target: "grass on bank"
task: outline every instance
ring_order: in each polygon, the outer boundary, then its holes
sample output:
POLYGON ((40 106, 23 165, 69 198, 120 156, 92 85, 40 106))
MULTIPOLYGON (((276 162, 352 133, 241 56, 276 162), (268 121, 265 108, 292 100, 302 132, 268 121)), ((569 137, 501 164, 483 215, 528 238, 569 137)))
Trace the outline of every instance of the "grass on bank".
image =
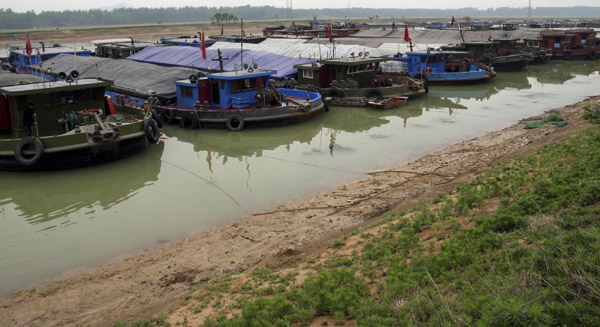
MULTIPOLYGON (((334 325, 386 326, 600 326, 600 133, 598 128, 589 128, 563 141, 546 146, 535 154, 504 163, 477 177, 473 182, 459 186, 453 191, 421 205, 410 212, 392 215, 377 225, 333 243, 325 259, 282 271, 259 270, 238 276, 226 276, 200 286, 183 299, 191 308, 187 317, 204 316, 201 326, 303 326, 322 318, 334 325)), ((162 316, 151 320, 142 320, 128 324, 115 322, 115 326, 168 326, 167 319, 162 316)), ((185 318, 176 325, 191 326, 185 318)))

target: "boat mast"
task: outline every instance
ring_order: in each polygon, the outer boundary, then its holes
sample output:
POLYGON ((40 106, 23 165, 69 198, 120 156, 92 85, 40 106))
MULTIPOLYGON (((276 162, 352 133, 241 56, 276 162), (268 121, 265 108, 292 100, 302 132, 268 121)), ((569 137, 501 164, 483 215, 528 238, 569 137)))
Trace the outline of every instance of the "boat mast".
POLYGON ((243 43, 244 39, 243 22, 243 18, 241 18, 241 50, 240 57, 241 63, 240 68, 241 66, 243 70, 244 61, 243 63, 243 43))

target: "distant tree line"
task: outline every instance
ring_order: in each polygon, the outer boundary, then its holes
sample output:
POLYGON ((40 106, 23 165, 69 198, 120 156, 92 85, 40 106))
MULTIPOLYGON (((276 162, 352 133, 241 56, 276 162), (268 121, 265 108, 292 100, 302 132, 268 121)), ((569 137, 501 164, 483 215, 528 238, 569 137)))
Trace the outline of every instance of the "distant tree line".
POLYGON ((231 23, 238 22, 238 17, 233 14, 229 13, 215 13, 211 18, 211 23, 218 23, 216 24, 223 23, 231 23))
MULTIPOLYGON (((271 6, 240 6, 233 7, 133 8, 121 8, 110 10, 101 10, 97 9, 87 10, 45 11, 38 13, 28 11, 23 13, 15 12, 10 9, 0 9, 0 29, 20 29, 89 26, 168 23, 187 22, 210 22, 216 14, 226 14, 249 20, 261 20, 274 19, 277 13, 280 19, 311 19, 315 17, 325 19, 331 17, 335 19, 366 17, 394 18, 398 19, 420 17, 464 17, 469 16, 473 18, 506 17, 527 17, 528 7, 516 8, 493 8, 482 10, 475 8, 447 9, 395 9, 363 8, 319 9, 295 9, 288 12, 285 8, 279 8, 271 6)), ((539 7, 532 9, 532 17, 600 17, 600 7, 539 7)))

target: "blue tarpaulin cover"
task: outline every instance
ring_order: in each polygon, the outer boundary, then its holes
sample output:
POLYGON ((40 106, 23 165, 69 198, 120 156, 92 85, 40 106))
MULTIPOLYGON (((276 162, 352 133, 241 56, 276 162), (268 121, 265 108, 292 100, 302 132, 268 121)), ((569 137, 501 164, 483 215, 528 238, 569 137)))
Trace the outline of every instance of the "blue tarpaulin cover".
MULTIPOLYGON (((202 60, 202 52, 199 48, 176 46, 169 47, 148 47, 137 53, 127 58, 127 60, 131 60, 162 65, 185 67, 193 68, 212 72, 216 72, 220 71, 217 49, 206 49, 206 60, 202 60)), ((280 79, 293 76, 298 71, 292 66, 296 65, 315 62, 315 60, 303 58, 295 58, 271 53, 243 50, 243 64, 241 61, 241 49, 223 49, 221 52, 224 59, 223 64, 224 71, 229 71, 240 70, 244 64, 248 64, 251 68, 256 63, 260 69, 269 70, 273 70, 277 72, 272 78, 280 79)))

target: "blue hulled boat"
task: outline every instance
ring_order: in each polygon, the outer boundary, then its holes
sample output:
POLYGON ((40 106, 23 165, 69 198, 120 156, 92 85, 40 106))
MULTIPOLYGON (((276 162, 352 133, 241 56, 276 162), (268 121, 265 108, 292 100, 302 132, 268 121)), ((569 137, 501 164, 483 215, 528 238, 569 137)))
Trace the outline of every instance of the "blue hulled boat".
POLYGON ((270 77, 277 72, 250 67, 246 67, 241 70, 226 72, 192 75, 187 79, 174 82, 177 89, 177 105, 161 105, 157 103, 152 103, 159 120, 164 124, 178 122, 182 128, 193 129, 201 127, 225 127, 233 131, 238 131, 248 127, 263 127, 285 125, 305 121, 312 118, 319 112, 324 110, 325 106, 319 93, 295 89, 275 88, 270 86, 270 77))
POLYGON ((405 68, 411 77, 424 79, 432 84, 451 84, 474 83, 485 82, 496 76, 495 72, 487 66, 482 64, 475 64, 469 57, 469 52, 447 51, 430 51, 426 52, 407 52, 403 57, 390 57, 391 60, 401 61, 405 63, 405 68))

